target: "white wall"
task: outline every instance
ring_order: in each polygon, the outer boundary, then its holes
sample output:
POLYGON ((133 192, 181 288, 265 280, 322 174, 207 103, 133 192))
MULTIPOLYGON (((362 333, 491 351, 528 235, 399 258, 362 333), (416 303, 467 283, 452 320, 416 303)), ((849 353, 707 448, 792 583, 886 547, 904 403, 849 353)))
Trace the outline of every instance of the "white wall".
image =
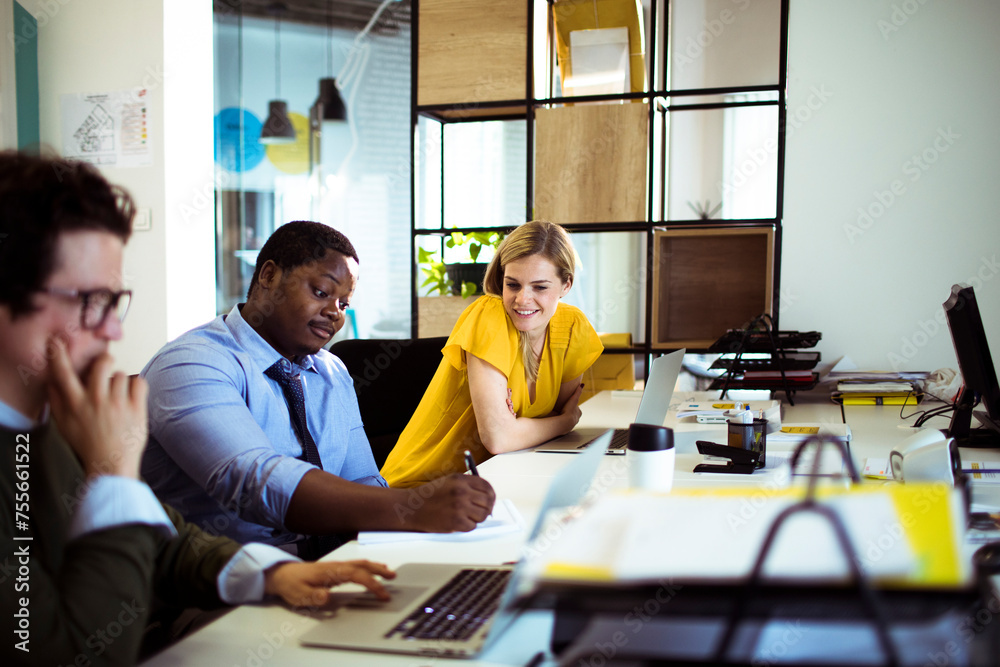
POLYGON ((149 90, 149 124, 153 163, 150 167, 101 169, 110 181, 128 188, 140 208, 151 209, 152 230, 134 233, 125 255, 125 283, 136 292, 125 326, 125 339, 111 348, 121 368, 134 373, 168 340, 214 316, 214 212, 209 195, 206 206, 203 197, 205 190, 211 195, 213 179, 212 3, 193 0, 91 0, 87 2, 28 2, 24 4, 39 20, 40 129, 42 142, 61 152, 60 101, 62 94, 123 91, 144 87, 149 90))
POLYGON ((792 0, 790 11, 787 162, 785 172, 784 246, 782 250, 781 328, 821 331, 824 360, 847 354, 862 367, 930 370, 958 366, 941 308, 953 283, 967 282, 974 285, 995 360, 1000 358, 1000 201, 997 161, 1000 139, 996 110, 1000 105, 1000 4, 992 0, 947 1, 943 0, 792 0))

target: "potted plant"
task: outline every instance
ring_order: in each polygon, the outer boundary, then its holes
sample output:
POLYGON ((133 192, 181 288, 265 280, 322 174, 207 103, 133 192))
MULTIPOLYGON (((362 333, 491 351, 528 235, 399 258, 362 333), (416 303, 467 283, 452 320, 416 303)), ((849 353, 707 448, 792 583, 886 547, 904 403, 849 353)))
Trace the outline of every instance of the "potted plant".
POLYGON ((447 264, 437 257, 437 253, 420 248, 418 252, 418 263, 426 279, 420 286, 428 288, 427 295, 446 295, 451 294, 465 298, 477 294, 482 294, 482 284, 487 264, 477 262, 484 247, 497 248, 505 236, 503 231, 479 231, 467 233, 456 231, 451 233, 444 243, 447 248, 466 248, 470 262, 447 264))

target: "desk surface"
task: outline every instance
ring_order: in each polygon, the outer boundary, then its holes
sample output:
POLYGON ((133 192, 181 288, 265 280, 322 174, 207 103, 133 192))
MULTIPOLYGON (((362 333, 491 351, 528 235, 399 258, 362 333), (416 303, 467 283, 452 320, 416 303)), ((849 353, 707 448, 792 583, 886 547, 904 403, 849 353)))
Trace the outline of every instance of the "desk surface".
MULTIPOLYGON (((144 664, 156 667, 186 664, 220 664, 253 667, 269 664, 323 665, 337 664, 406 666, 449 663, 416 657, 340 651, 299 646, 298 637, 319 621, 276 604, 242 605, 144 664)), ((843 410, 826 396, 799 394, 795 406, 783 405, 783 422, 841 422, 846 420, 853 432, 851 448, 856 464, 863 465, 866 456, 887 457, 889 450, 908 436, 911 430, 896 427, 901 423, 898 406, 854 406, 843 410)), ((524 535, 513 533, 477 542, 413 542, 361 546, 351 541, 327 557, 333 560, 364 558, 384 562, 394 568, 406 562, 498 563, 517 560, 524 535)), ((552 475, 574 455, 528 451, 494 457, 479 467, 480 473, 494 486, 498 498, 512 499, 529 526, 534 521, 552 475)), ((545 650, 551 630, 551 615, 544 611, 522 615, 507 631, 503 642, 476 661, 461 661, 462 665, 525 665, 537 651, 545 650)), ((626 427, 637 409, 640 392, 602 392, 583 405, 582 427, 626 427)), ((674 486, 764 484, 763 478, 756 475, 696 475, 691 470, 702 458, 695 453, 678 452, 674 486)), ((625 456, 604 456, 594 484, 607 489, 626 487, 625 456)), ((723 438, 725 427, 669 423, 670 427, 703 431, 705 439, 723 438)), ((1000 453, 978 451, 969 455, 981 460, 1000 460, 1000 453)), ((675 401, 705 400, 705 394, 686 393, 675 395, 675 401)), ((946 427, 946 420, 938 419, 932 426, 946 427)))

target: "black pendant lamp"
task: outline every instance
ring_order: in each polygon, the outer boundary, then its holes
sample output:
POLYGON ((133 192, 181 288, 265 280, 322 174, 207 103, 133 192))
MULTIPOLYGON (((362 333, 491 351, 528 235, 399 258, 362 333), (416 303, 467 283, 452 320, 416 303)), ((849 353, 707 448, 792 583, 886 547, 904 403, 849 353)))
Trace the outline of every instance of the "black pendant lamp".
POLYGON ((319 95, 313 106, 314 117, 320 122, 331 121, 347 121, 347 110, 339 91, 336 80, 332 75, 333 62, 332 49, 332 9, 328 14, 328 37, 327 48, 328 76, 320 79, 319 84, 319 95))
MULTIPOLYGON (((279 99, 269 101, 269 113, 263 125, 260 138, 260 143, 267 145, 295 142, 296 137, 295 130, 288 115, 287 101, 279 99)), ((275 3, 269 8, 275 17, 275 51, 276 55, 275 76, 276 98, 280 98, 280 20, 279 15, 286 9, 282 3, 275 3)))
POLYGON ((318 116, 320 121, 347 121, 347 109, 340 95, 335 78, 331 77, 320 78, 319 85, 319 95, 315 103, 318 116))

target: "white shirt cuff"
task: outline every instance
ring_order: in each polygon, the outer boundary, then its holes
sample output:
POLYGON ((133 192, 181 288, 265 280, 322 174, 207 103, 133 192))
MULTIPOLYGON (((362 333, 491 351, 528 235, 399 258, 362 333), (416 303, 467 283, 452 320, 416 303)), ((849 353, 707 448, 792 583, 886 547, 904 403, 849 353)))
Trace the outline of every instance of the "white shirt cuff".
POLYGON ((168 536, 176 536, 176 530, 163 508, 149 487, 139 480, 119 476, 101 475, 87 483, 81 497, 76 498, 79 502, 73 514, 69 529, 68 539, 72 540, 89 533, 130 524, 146 524, 158 529, 168 536))
POLYGON ((298 558, 279 548, 261 543, 248 543, 233 556, 218 575, 217 584, 220 597, 224 602, 232 605, 263 600, 265 591, 264 571, 281 562, 301 562, 298 558))

